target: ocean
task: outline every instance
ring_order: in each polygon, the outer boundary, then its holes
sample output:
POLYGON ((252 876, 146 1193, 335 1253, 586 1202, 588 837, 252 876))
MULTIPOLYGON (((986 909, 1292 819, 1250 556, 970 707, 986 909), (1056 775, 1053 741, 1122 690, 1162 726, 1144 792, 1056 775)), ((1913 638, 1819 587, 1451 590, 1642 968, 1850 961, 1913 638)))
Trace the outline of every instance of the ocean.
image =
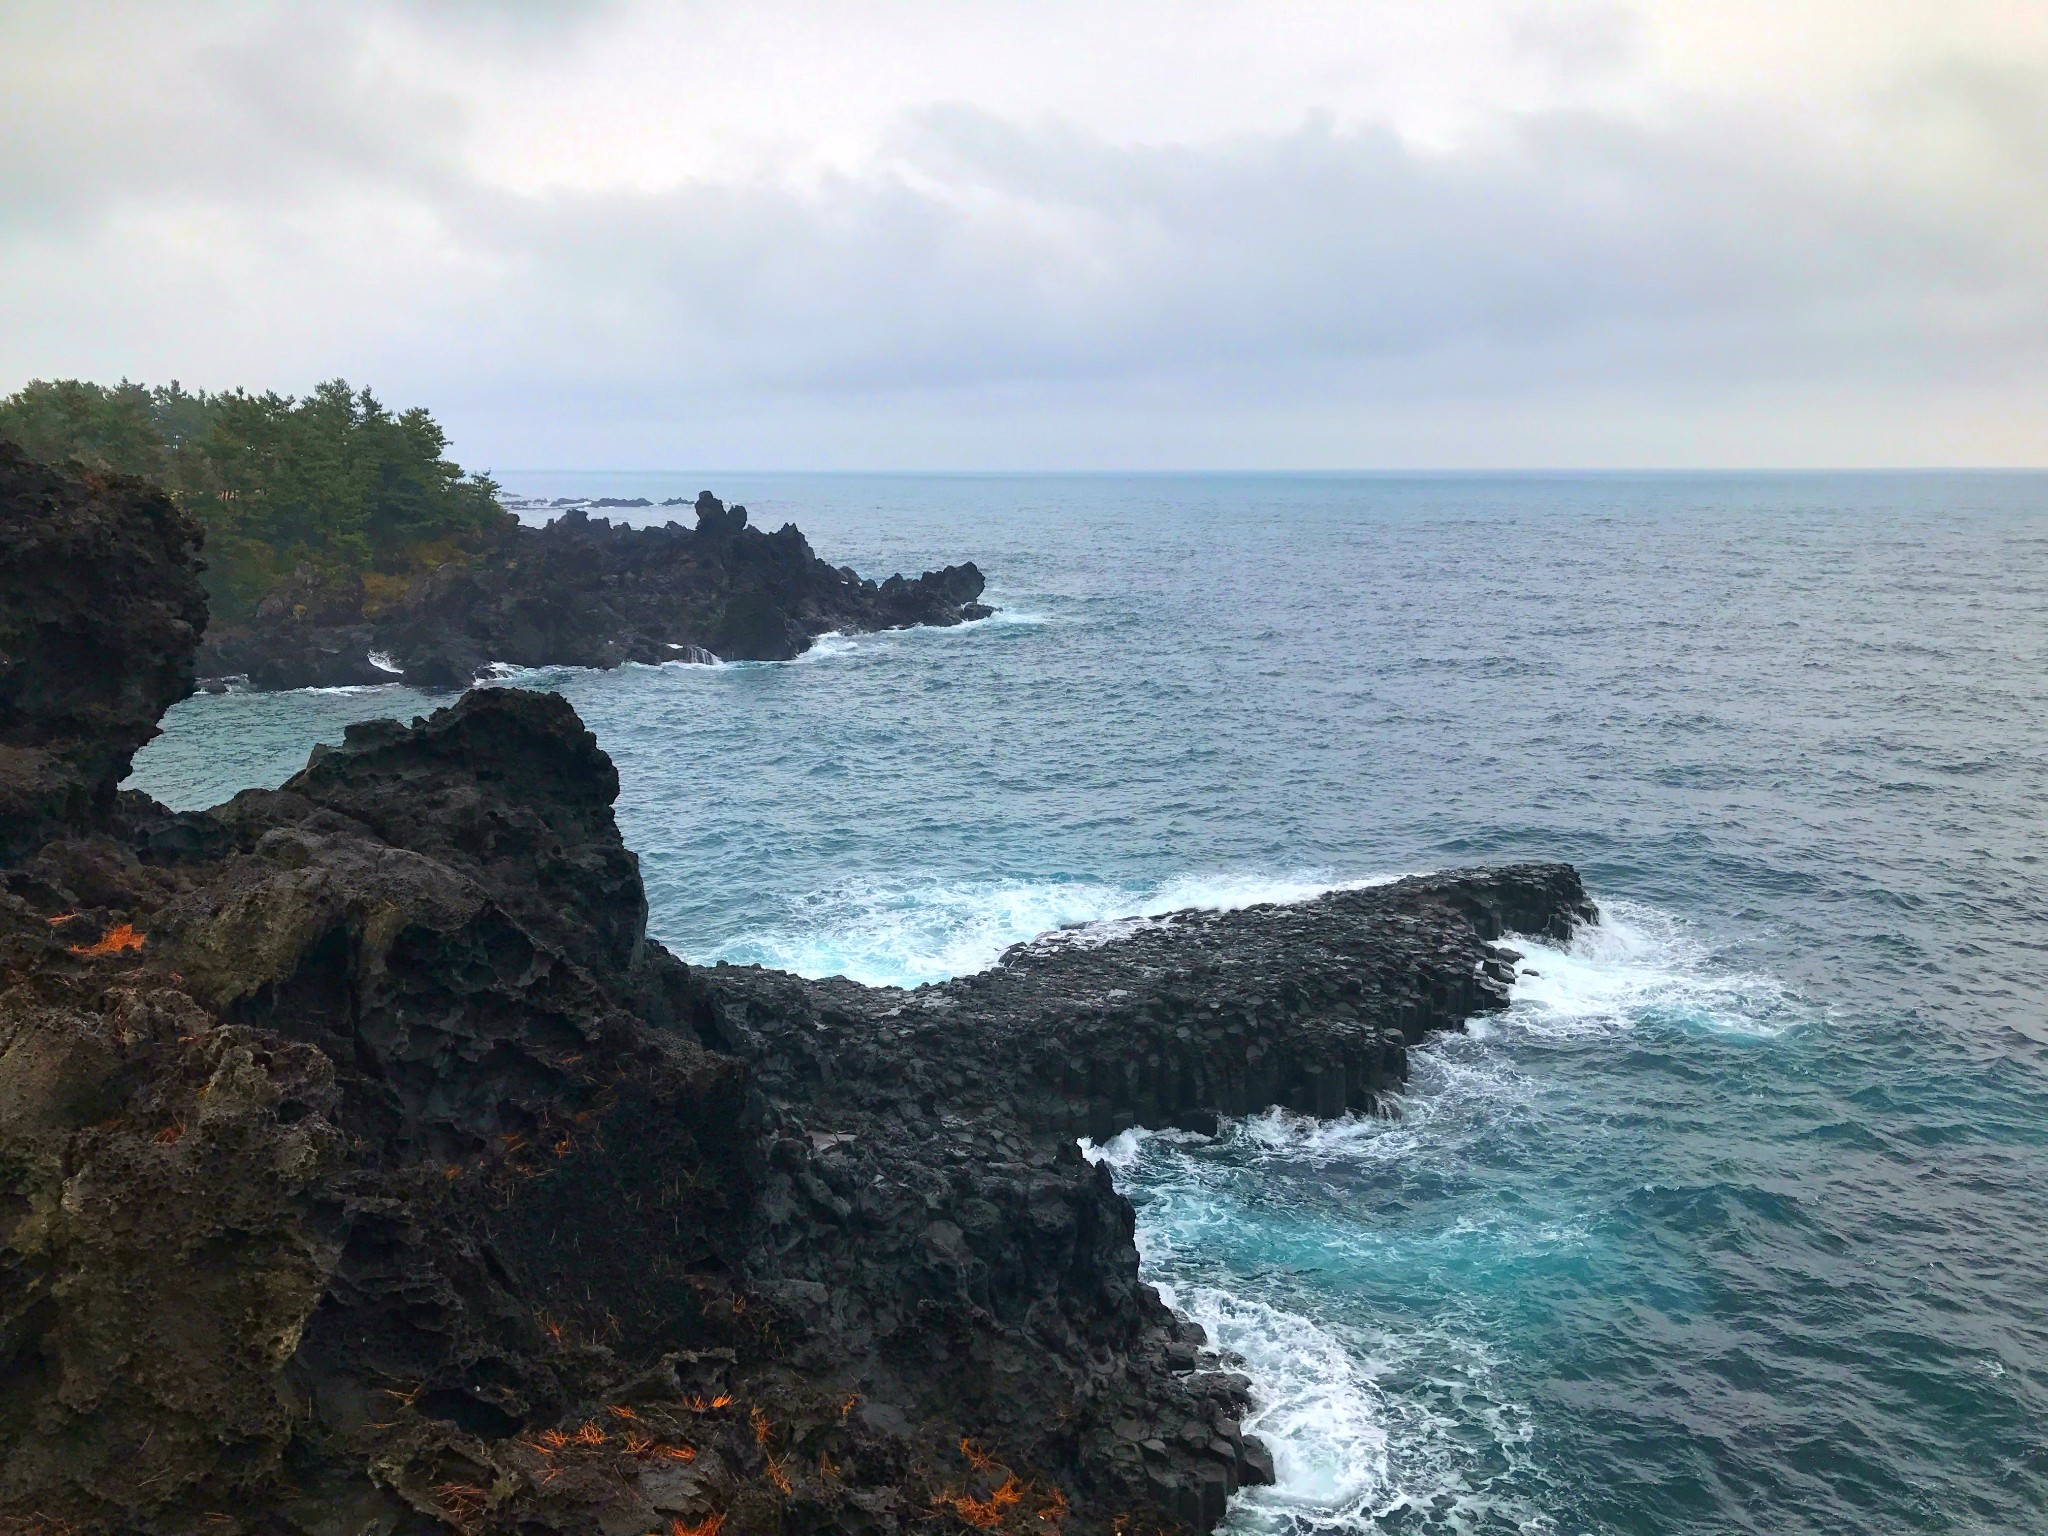
MULTIPOLYGON (((1245 1360, 1280 1481, 1234 1502, 1234 1532, 2040 1533, 2048 1522, 2048 477, 2034 474, 1447 476, 815 476, 504 474, 512 492, 666 498, 713 488, 768 528, 793 519, 825 558, 875 576, 976 559, 998 615, 965 628, 829 638, 794 663, 524 673, 513 682, 563 691, 620 767, 620 823, 643 862, 655 935, 681 954, 910 985, 976 970, 1040 931, 1137 913, 1300 897, 1343 883, 1522 857, 1576 862, 1605 917, 1568 947, 1531 944, 1511 1009, 1416 1050, 1398 1116, 1317 1124, 1278 1112, 1228 1125, 1217 1139, 1129 1133, 1097 1149, 1137 1207, 1146 1276, 1245 1360)), ((422 713, 447 699, 391 688, 191 698, 138 759, 132 784, 182 808, 283 779, 352 719, 422 713)))

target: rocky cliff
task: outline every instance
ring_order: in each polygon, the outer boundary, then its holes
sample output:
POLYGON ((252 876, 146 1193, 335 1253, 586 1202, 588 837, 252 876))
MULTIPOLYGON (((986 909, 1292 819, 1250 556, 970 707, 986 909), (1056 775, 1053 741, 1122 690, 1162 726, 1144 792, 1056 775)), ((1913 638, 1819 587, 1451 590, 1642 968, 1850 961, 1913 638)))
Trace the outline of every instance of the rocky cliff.
POLYGON ((571 510, 541 528, 513 527, 476 561, 443 565, 380 606, 358 583, 335 586, 307 569, 265 600, 252 620, 207 633, 198 668, 208 680, 242 676, 261 689, 405 681, 429 689, 460 689, 476 681, 490 665, 611 667, 627 661, 782 660, 801 654, 820 633, 953 624, 984 616, 982 573, 971 563, 877 583, 820 560, 793 523, 770 534, 749 526, 745 507, 730 508, 706 491, 696 503, 696 525, 631 528, 571 510))
MULTIPOLYGON (((287 783, 193 815, 98 789, 150 702, 184 687, 180 661, 141 653, 120 709, 74 709, 55 682, 15 689, 16 733, 92 791, 47 801, 0 866, 0 1531, 198 1533, 547 1533, 1208 1531, 1236 1486, 1271 1476, 1264 1450, 1239 1430, 1248 1386, 1139 1280, 1131 1208, 1073 1138, 1286 1105, 1313 1115, 1369 1110, 1404 1075, 1409 1044, 1506 998, 1505 932, 1567 933, 1593 909, 1564 865, 1445 875, 1231 914, 1189 913, 1018 949, 987 973, 911 992, 679 961, 647 938, 639 870, 613 822, 614 768, 558 695, 483 689, 421 721, 361 724, 287 783)), ((35 483, 28 501, 7 500, 0 583, 11 601, 95 513, 136 597, 83 584, 10 632, 9 676, 61 678, 83 630, 191 636, 191 550, 160 507, 112 490, 35 483)))
POLYGON ((0 439, 0 855, 19 853, 66 827, 90 826, 106 819, 136 750, 156 735, 161 712, 193 689, 193 648, 207 615, 194 571, 200 531, 164 494, 138 481, 116 476, 71 477, 30 460, 11 444, 0 439))

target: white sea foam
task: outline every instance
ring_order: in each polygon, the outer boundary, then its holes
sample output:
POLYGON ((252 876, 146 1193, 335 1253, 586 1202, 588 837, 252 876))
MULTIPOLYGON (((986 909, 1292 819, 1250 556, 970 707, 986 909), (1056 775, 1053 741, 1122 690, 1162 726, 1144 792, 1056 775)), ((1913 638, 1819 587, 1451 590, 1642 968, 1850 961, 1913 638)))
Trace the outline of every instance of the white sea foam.
POLYGON ((1294 1311, 1214 1287, 1200 1286, 1174 1291, 1171 1301, 1205 1328, 1214 1346, 1243 1357, 1245 1370, 1258 1385, 1257 1401, 1243 1428, 1263 1438, 1273 1456, 1276 1483, 1248 1500, 1241 1522, 1255 1529, 1274 1523, 1257 1517, 1323 1512, 1333 1516, 1362 1511, 1385 1499, 1392 1482, 1386 1399, 1372 1378, 1369 1357, 1352 1342, 1294 1311))
MULTIPOLYGON (((1500 1386, 1483 1324, 1455 1312, 1366 1337, 1318 1311, 1311 1288, 1253 1273, 1219 1283, 1209 1255, 1249 1218, 1234 1198, 1219 1198, 1211 1154, 1180 1147, 1182 1139, 1132 1131, 1083 1152, 1113 1168, 1121 1185, 1146 1189, 1137 1236, 1145 1273, 1167 1300, 1202 1323, 1216 1346, 1237 1353, 1253 1383, 1255 1409, 1245 1424, 1272 1449, 1278 1482, 1234 1500, 1229 1529, 1243 1533, 1336 1533, 1397 1523, 1430 1530, 1559 1529, 1541 1504, 1548 1477, 1534 1458, 1537 1427, 1527 1407, 1500 1386)), ((1412 1053, 1412 1082, 1397 1098, 1400 1115, 1322 1121, 1278 1109, 1225 1125, 1227 1163, 1283 1197, 1289 1182, 1333 1165, 1455 1159, 1460 1143, 1497 1136, 1502 1122, 1525 1116, 1544 1087, 1510 1049, 1516 1036, 1540 1042, 1671 1026, 1729 1036, 1769 1037, 1801 1018, 1797 999, 1772 977, 1727 968, 1694 933, 1654 908, 1608 900, 1602 920, 1565 945, 1515 938, 1524 955, 1509 1010, 1464 1036, 1446 1035, 1412 1053)), ((1569 1220, 1525 1225, 1504 1211, 1500 1227, 1459 1222, 1439 1232, 1381 1231, 1373 1224, 1327 1234, 1340 1265, 1367 1262, 1382 1241, 1414 1263, 1417 1242, 1440 1246, 1448 1262, 1486 1251, 1494 1262, 1524 1262, 1541 1252, 1582 1252, 1593 1234, 1569 1220)))
POLYGON ((732 942, 710 958, 757 962, 809 976, 842 975, 873 985, 913 986, 986 969, 1013 945, 1024 942, 1100 944, 1163 914, 1184 909, 1229 910, 1262 903, 1300 901, 1329 890, 1377 883, 1373 880, 1343 880, 1324 872, 1304 871, 1281 877, 1230 872, 1180 876, 1148 885, 1087 881, 898 882, 860 879, 801 899, 794 923, 732 942))
MULTIPOLYGON (((759 668, 812 665, 885 646, 902 637, 950 634, 986 626, 1033 626, 1051 622, 1045 614, 999 610, 988 618, 953 626, 919 625, 901 629, 853 633, 832 630, 814 637, 812 644, 797 656, 779 661, 713 659, 710 663, 669 660, 653 664, 626 662, 626 669, 658 669, 666 672, 713 676, 759 668)), ((529 667, 494 661, 485 667, 479 682, 528 684, 563 675, 601 670, 587 667, 560 665, 529 667)), ((371 653, 368 660, 385 671, 402 672, 386 653, 371 653)))
POLYGON ((915 625, 899 628, 857 632, 830 631, 815 637, 811 646, 797 656, 784 661, 768 662, 736 662, 735 666, 790 666, 819 663, 858 653, 881 651, 907 640, 918 641, 947 636, 956 636, 986 628, 1041 625, 1050 621, 1044 614, 999 610, 988 617, 955 625, 915 625))
POLYGON ((1501 1020, 1476 1020, 1472 1032, 1482 1037, 1504 1027, 1547 1038, 1626 1031, 1652 1021, 1727 1034, 1769 1038, 1802 1018, 1800 1005, 1781 983, 1767 974, 1719 969, 1706 945, 1676 919, 1651 907, 1621 899, 1602 902, 1602 921, 1581 929, 1566 946, 1517 936, 1511 944, 1524 952, 1511 992, 1512 1008, 1501 1020))
MULTIPOLYGON (((1180 1221, 1141 1215, 1137 1237, 1143 1271, 1168 1305, 1201 1323, 1213 1347, 1238 1357, 1255 1384, 1256 1405, 1243 1428, 1262 1437, 1274 1457, 1276 1484, 1252 1501, 1239 1500, 1235 1524, 1248 1529, 1285 1528, 1296 1515, 1362 1507, 1390 1483, 1384 1402, 1355 1346, 1298 1311, 1218 1286, 1178 1282, 1177 1247, 1200 1245, 1204 1223, 1224 1216, 1179 1165, 1187 1187, 1173 1204, 1180 1221)), ((1128 1129, 1099 1145, 1083 1137, 1079 1148, 1089 1161, 1111 1167, 1121 1182, 1137 1173, 1141 1158, 1164 1158, 1145 1171, 1154 1176, 1173 1168, 1176 1149, 1210 1140, 1180 1132, 1128 1129)))
POLYGON ((832 631, 817 636, 809 648, 789 662, 775 664, 788 665, 813 663, 852 653, 858 648, 859 641, 857 636, 839 631, 832 631))
MULTIPOLYGON (((1217 1281, 1213 1250, 1232 1245, 1262 1218, 1214 1180, 1217 1163, 1183 1144, 1194 1138, 1129 1132, 1085 1153, 1117 1170, 1118 1183, 1145 1189, 1137 1236, 1144 1272, 1168 1304, 1192 1317, 1253 1382, 1253 1407, 1243 1426, 1263 1439, 1274 1459, 1276 1484, 1245 1491, 1234 1501, 1227 1529, 1248 1536, 1331 1536, 1393 1524, 1434 1532, 1485 1529, 1553 1531, 1529 1490, 1544 1481, 1531 1459, 1536 1427, 1528 1408, 1503 1388, 1482 1323, 1463 1315, 1452 1298, 1438 1317, 1389 1329, 1317 1308, 1315 1266, 1217 1281)), ((1310 1146, 1312 1121, 1268 1116, 1255 1136, 1245 1124, 1232 1129, 1239 1146, 1263 1145, 1275 1164, 1337 1151, 1339 1143, 1310 1146)), ((1383 1233, 1367 1218, 1327 1234, 1337 1269, 1378 1261, 1358 1245, 1413 1249, 1415 1233, 1383 1233)), ((1535 1249, 1583 1246, 1584 1231, 1533 1227, 1520 1236, 1535 1249)), ((1500 1233, 1452 1230, 1439 1235, 1450 1259, 1473 1244, 1498 1245, 1500 1233)), ((1259 1169, 1256 1187, 1284 1194, 1286 1171, 1259 1169)), ((1357 1135, 1367 1127, 1352 1121, 1352 1150, 1385 1148, 1357 1135)), ((1468 1080, 1453 1092, 1483 1091, 1483 1083, 1468 1080)))
POLYGON ((477 676, 474 686, 485 687, 503 684, 540 689, 551 688, 568 679, 586 675, 602 675, 607 669, 580 665, 554 664, 539 666, 525 666, 500 661, 487 664, 477 676))
POLYGON ((1128 1128, 1100 1145, 1085 1137, 1080 1139, 1079 1146, 1084 1158, 1091 1163, 1107 1165, 1114 1171, 1125 1171, 1134 1165, 1146 1141, 1154 1136, 1155 1132, 1142 1128, 1128 1128))
POLYGON ((979 626, 991 628, 1010 627, 1040 627, 1060 621, 1050 614, 1040 611, 997 605, 993 613, 982 619, 970 621, 956 628, 968 628, 979 626))
MULTIPOLYGON (((1409 1511, 1423 1530, 1460 1530, 1506 1517, 1505 1529, 1549 1530, 1527 1500, 1474 1474, 1475 1429, 1491 1444, 1481 1459, 1526 1475, 1533 1425, 1526 1408, 1502 1392, 1491 1351, 1472 1325, 1453 1313, 1401 1333, 1356 1326, 1314 1311, 1314 1288, 1260 1274, 1218 1284, 1211 1255, 1261 1219, 1242 1204, 1243 1168, 1234 1157, 1214 1158, 1215 1142, 1182 1133, 1127 1131, 1098 1147, 1083 1141, 1083 1154, 1114 1169, 1120 1184, 1145 1190, 1137 1235, 1143 1271, 1167 1303, 1191 1317, 1253 1382, 1253 1408, 1243 1426, 1264 1441, 1274 1458, 1276 1484, 1244 1492, 1234 1503, 1228 1528, 1235 1532, 1293 1536, 1370 1529, 1397 1511, 1409 1511)), ((1244 1123, 1227 1132, 1238 1148, 1265 1147, 1277 1160, 1313 1149, 1282 1146, 1289 1137, 1308 1135, 1313 1121, 1267 1116, 1256 1134, 1244 1123)), ((1341 1265, 1361 1262, 1356 1242, 1377 1240, 1369 1225, 1328 1235, 1341 1265)), ((1583 1241, 1582 1234, 1537 1232, 1531 1237, 1545 1246, 1583 1241)))

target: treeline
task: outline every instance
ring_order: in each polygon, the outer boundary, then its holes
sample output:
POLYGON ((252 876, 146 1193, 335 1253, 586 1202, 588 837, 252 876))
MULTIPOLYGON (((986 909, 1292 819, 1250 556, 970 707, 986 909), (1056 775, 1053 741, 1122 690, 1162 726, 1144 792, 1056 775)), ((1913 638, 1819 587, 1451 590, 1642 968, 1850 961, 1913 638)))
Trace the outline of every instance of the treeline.
POLYGON ((371 596, 401 588, 408 574, 472 554, 510 521, 488 476, 467 474, 446 457, 447 436, 424 407, 393 413, 372 395, 337 378, 305 395, 187 392, 177 383, 152 388, 125 381, 112 387, 74 380, 36 381, 0 401, 0 432, 37 458, 142 476, 163 486, 206 525, 207 584, 216 619, 240 618, 301 563, 311 563, 326 582, 364 582, 371 596))

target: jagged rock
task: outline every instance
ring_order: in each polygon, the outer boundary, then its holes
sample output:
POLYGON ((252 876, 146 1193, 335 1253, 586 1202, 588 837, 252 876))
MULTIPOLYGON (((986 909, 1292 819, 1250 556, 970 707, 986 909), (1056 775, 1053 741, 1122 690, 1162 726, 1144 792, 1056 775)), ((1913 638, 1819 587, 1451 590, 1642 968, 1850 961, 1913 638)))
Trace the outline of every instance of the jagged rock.
POLYGON ((156 735, 161 712, 193 690, 193 647, 207 616, 196 574, 200 529, 164 495, 141 482, 117 476, 72 477, 30 460, 12 444, 0 439, 0 855, 37 847, 58 829, 104 822, 136 750, 156 735))
POLYGON ((748 526, 747 512, 706 492, 697 499, 695 527, 630 528, 569 509, 542 528, 507 528, 500 542, 473 563, 448 565, 415 580, 402 602, 366 618, 361 585, 325 587, 305 570, 265 600, 253 620, 208 634, 199 666, 207 678, 245 677, 257 688, 359 685, 393 680, 370 656, 386 656, 415 687, 452 690, 468 687, 490 664, 608 666, 688 660, 783 660, 799 654, 821 633, 961 622, 984 615, 982 573, 971 563, 878 584, 820 561, 793 524, 768 534, 748 526))
MULTIPOLYGON (((1574 873, 1560 864, 1428 877, 1291 906, 1182 915, 1019 947, 989 973, 911 992, 679 961, 645 936, 645 892, 613 819, 614 768, 559 696, 495 688, 417 721, 360 724, 283 786, 185 814, 124 794, 0 865, 0 1529, 334 1536, 442 1531, 631 1536, 681 1527, 746 1532, 1213 1529, 1232 1490, 1273 1475, 1265 1449, 1240 1431, 1249 1389, 1138 1277, 1133 1211, 1073 1137, 1288 1104, 1314 1114, 1364 1108, 1405 1073, 1405 1044, 1503 1001, 1502 932, 1564 934, 1593 911, 1574 873)), ((60 506, 14 543, 25 570, 72 527, 60 506)), ((142 611, 176 587, 161 570, 131 600, 142 611)), ((143 625, 114 591, 108 625, 143 625)))

